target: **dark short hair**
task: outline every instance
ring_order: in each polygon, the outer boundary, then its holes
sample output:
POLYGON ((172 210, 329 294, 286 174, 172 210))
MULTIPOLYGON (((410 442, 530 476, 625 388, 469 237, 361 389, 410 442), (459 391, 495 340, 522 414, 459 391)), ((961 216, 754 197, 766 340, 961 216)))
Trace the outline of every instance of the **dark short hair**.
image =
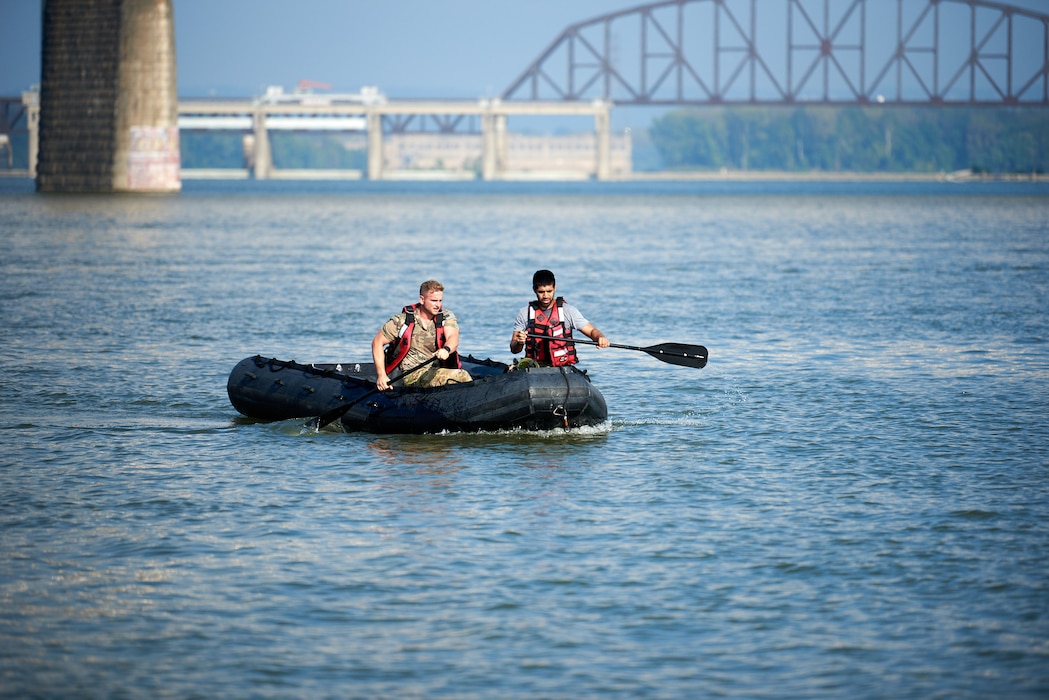
POLYGON ((534 273, 532 280, 533 291, 538 289, 538 287, 550 285, 556 287, 556 283, 554 274, 551 270, 541 269, 534 273))

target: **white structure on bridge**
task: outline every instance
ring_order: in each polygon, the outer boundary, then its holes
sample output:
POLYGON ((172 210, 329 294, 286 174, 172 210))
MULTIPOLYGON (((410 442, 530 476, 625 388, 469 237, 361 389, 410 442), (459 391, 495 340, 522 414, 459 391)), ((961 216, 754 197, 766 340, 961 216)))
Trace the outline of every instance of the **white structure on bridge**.
MULTIPOLYGON (((473 162, 479 162, 478 172, 483 180, 530 179, 576 179, 587 177, 605 181, 631 173, 631 147, 629 134, 613 137, 610 132, 611 103, 600 100, 564 102, 560 101, 444 100, 389 100, 374 87, 352 94, 284 93, 280 87, 270 87, 262 97, 252 100, 184 100, 179 103, 179 127, 183 130, 231 130, 245 132, 245 155, 255 179, 289 176, 274 169, 269 135, 272 130, 348 132, 366 136, 367 177, 374 180, 431 177, 473 177, 473 162), (510 115, 593 117, 593 135, 529 136, 508 133, 507 120, 510 115), (383 117, 444 117, 450 115, 480 119, 480 134, 432 133, 383 133, 383 117)), ((292 176, 309 177, 305 171, 296 171, 292 176)), ((194 177, 193 171, 183 171, 183 177, 194 177)), ((335 177, 341 171, 327 171, 335 177)))
POLYGON ((255 127, 255 106, 264 106, 266 128, 272 130, 314 131, 366 131, 367 121, 364 115, 343 115, 326 113, 329 108, 335 105, 352 107, 358 109, 365 105, 383 104, 386 98, 374 87, 363 87, 360 93, 344 94, 322 94, 297 90, 288 94, 279 86, 270 86, 263 96, 250 103, 240 100, 221 101, 217 100, 190 100, 180 103, 178 126, 184 130, 219 130, 252 131, 255 127), (283 114, 273 110, 290 106, 316 108, 316 114, 283 114), (215 104, 222 104, 214 113, 205 113, 215 104), (232 105, 236 108, 237 113, 229 113, 226 108, 232 105))

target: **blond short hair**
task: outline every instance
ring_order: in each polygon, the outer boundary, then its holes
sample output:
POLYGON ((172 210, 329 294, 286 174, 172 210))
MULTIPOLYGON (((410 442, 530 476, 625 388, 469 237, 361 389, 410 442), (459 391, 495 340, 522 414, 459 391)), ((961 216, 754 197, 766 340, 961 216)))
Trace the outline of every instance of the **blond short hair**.
POLYGON ((424 296, 431 292, 440 291, 444 292, 444 288, 442 284, 435 280, 427 280, 420 285, 420 296, 424 296))

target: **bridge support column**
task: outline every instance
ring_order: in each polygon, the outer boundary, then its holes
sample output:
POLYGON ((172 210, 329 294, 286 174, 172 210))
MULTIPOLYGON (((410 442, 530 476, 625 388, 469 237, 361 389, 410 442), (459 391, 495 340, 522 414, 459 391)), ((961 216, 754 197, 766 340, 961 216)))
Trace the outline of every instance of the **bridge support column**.
POLYGON ((265 180, 270 179, 273 168, 272 155, 266 121, 266 115, 263 109, 257 108, 253 116, 253 133, 254 137, 253 150, 253 175, 256 180, 265 180))
POLYGON ((367 158, 367 172, 369 180, 383 180, 383 170, 384 155, 383 150, 382 118, 381 114, 370 109, 366 114, 368 139, 367 158))
POLYGON ((508 167, 508 150, 507 123, 508 119, 506 114, 498 114, 493 115, 494 127, 494 147, 495 171, 497 175, 501 177, 506 171, 508 167))
POLYGON ((596 150, 595 177, 600 181, 605 181, 611 179, 610 118, 610 104, 606 102, 595 102, 595 128, 596 150))
POLYGON ((37 190, 49 192, 110 192, 117 191, 172 192, 181 188, 175 52, 172 0, 45 0, 43 8, 39 146, 37 190))
POLYGON ((481 175, 483 180, 502 179, 508 166, 507 137, 507 113, 499 111, 501 102, 498 98, 490 101, 486 100, 481 100, 482 160, 482 170, 481 175))
POLYGON ((489 104, 484 104, 485 108, 481 115, 482 149, 482 163, 481 174, 482 180, 489 181, 494 179, 496 171, 496 154, 494 117, 489 104))
POLYGON ((28 135, 28 160, 27 167, 29 177, 35 179, 37 175, 37 168, 39 148, 39 132, 40 108, 39 93, 35 91, 23 93, 22 99, 25 110, 28 135))

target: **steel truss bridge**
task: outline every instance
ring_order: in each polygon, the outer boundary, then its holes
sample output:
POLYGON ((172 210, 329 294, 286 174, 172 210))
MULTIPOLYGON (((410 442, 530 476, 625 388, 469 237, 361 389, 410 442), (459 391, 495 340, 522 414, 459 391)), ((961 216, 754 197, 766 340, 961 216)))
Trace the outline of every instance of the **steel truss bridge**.
POLYGON ((780 105, 803 104, 848 105, 892 105, 1049 106, 1049 15, 986 0, 665 0, 593 18, 567 27, 502 95, 503 99, 609 100, 618 105, 780 105))

